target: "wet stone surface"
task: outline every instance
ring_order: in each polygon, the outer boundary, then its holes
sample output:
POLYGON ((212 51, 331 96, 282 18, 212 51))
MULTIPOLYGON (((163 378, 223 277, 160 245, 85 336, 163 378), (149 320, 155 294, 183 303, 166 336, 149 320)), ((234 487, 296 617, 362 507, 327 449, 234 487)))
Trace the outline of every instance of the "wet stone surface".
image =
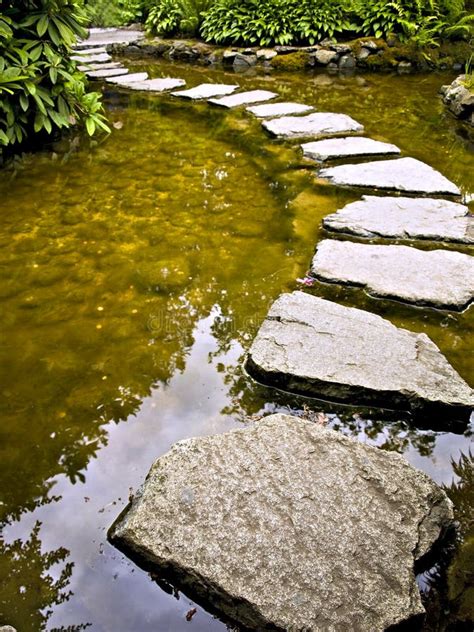
POLYGON ((425 163, 415 159, 407 157, 393 160, 370 162, 359 164, 350 164, 324 169, 319 172, 319 177, 327 179, 334 184, 339 185, 379 189, 396 190, 402 192, 435 195, 447 194, 456 196, 461 194, 459 188, 440 173, 425 163))
POLYGON ((290 103, 273 103, 261 105, 251 106, 247 108, 247 111, 259 118, 268 118, 284 116, 294 114, 301 114, 309 112, 313 110, 314 107, 303 104, 297 103, 290 103))
POLYGON ((240 87, 236 85, 204 83, 190 89, 172 93, 173 96, 185 98, 193 100, 197 100, 220 96, 225 96, 231 94, 240 87))
POLYGON ((377 315, 361 310, 347 307, 299 291, 281 295, 273 305, 251 346, 246 366, 251 374, 264 383, 310 396, 333 399, 338 401, 405 409, 417 412, 441 411, 445 414, 468 418, 474 403, 473 391, 449 364, 439 350, 425 334, 418 334, 399 328, 377 315))
POLYGON ((343 114, 318 112, 303 116, 289 116, 262 122, 262 126, 273 136, 285 138, 323 137, 363 131, 363 126, 349 116, 343 114))
POLYGON ((302 150, 305 157, 321 162, 333 159, 348 157, 357 157, 381 155, 400 154, 400 149, 395 145, 378 141, 364 137, 349 137, 345 138, 328 139, 306 143, 301 145, 302 150))
POLYGON ((400 245, 378 245, 353 243, 349 241, 323 240, 319 244, 311 266, 311 271, 318 279, 331 282, 365 287, 369 293, 375 296, 395 299, 418 305, 455 310, 461 310, 469 306, 474 298, 474 257, 459 252, 444 250, 423 251, 417 248, 400 245))
POLYGON ((380 237, 402 239, 423 239, 464 243, 470 244, 474 243, 474 217, 470 215, 468 207, 448 200, 425 198, 363 196, 361 200, 349 204, 335 213, 326 216, 323 220, 323 225, 327 230, 344 233, 366 238, 380 237))
POLYGON ((218 99, 210 99, 209 103, 227 108, 231 108, 264 101, 268 101, 279 96, 277 93, 265 90, 253 90, 251 91, 243 92, 218 99))
POLYGON ((317 424, 281 414, 266 417, 246 429, 213 436, 182 441, 154 463, 147 478, 126 511, 111 528, 111 541, 157 571, 165 571, 175 584, 212 606, 233 622, 258 630, 354 630, 361 632, 379 632, 424 612, 413 571, 414 562, 426 554, 452 521, 451 504, 442 490, 426 475, 410 466, 403 457, 364 445, 317 424))

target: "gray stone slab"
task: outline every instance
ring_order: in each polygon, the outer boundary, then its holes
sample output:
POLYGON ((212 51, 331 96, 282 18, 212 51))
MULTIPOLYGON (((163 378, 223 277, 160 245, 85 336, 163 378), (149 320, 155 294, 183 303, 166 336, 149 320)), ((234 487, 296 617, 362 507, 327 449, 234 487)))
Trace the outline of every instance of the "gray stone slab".
POLYGON ((363 126, 347 115, 335 113, 327 113, 318 112, 303 116, 289 116, 262 122, 262 126, 272 135, 277 137, 284 138, 324 137, 359 132, 363 131, 363 126))
POLYGON ((311 271, 320 280, 343 284, 362 286, 373 296, 398 300, 418 305, 455 310, 463 310, 474 300, 474 257, 462 253, 444 250, 425 251, 402 245, 378 245, 354 243, 349 241, 323 240, 319 244, 312 263, 311 271))
POLYGON ((72 55, 71 58, 74 61, 79 62, 83 64, 96 63, 108 62, 112 60, 112 58, 109 54, 105 53, 99 53, 101 54, 89 55, 72 55))
POLYGON ((413 569, 415 561, 423 556, 453 523, 452 505, 446 495, 427 475, 411 467, 402 456, 371 447, 320 425, 279 413, 265 418, 249 427, 222 434, 180 441, 154 463, 142 487, 108 533, 113 543, 159 575, 161 570, 177 586, 215 608, 240 627, 255 630, 381 632, 424 612, 413 569))
POLYGON ((319 177, 324 178, 337 185, 370 188, 431 195, 460 195, 460 191, 457 186, 427 164, 413 158, 408 157, 391 160, 385 160, 356 164, 343 165, 322 169, 319 173, 319 177))
POLYGON ((107 51, 105 47, 101 46, 99 47, 93 47, 86 49, 76 49, 74 52, 75 56, 79 56, 80 57, 93 55, 107 53, 107 51))
POLYGON ((455 418, 468 420, 474 404, 474 392, 451 366, 433 342, 425 335, 399 328, 377 315, 361 310, 347 307, 298 291, 281 295, 271 308, 250 349, 247 364, 248 371, 263 383, 296 393, 338 401, 350 404, 409 410, 413 413, 430 417, 438 412, 444 419, 455 418))
POLYGON ((470 215, 468 207, 447 200, 430 198, 385 197, 373 196, 363 196, 361 200, 352 203, 323 219, 323 225, 327 230, 369 238, 380 237, 402 239, 425 239, 474 244, 474 217, 470 215))
POLYGON ((76 49, 85 49, 93 47, 104 46, 115 44, 125 44, 142 39, 146 36, 143 31, 127 29, 107 28, 93 28, 89 30, 89 37, 85 40, 80 41, 76 45, 76 49))
POLYGON ((302 150, 305 157, 321 162, 333 159, 348 157, 380 156, 396 154, 400 154, 400 149, 395 145, 374 140, 369 138, 355 136, 351 137, 328 139, 306 143, 301 145, 302 150))
POLYGON ((112 77, 106 79, 110 83, 126 86, 133 83, 146 81, 148 78, 148 73, 144 72, 137 73, 132 73, 127 75, 123 77, 112 77))
POLYGON ((107 63, 93 63, 85 65, 79 65, 78 68, 81 72, 85 72, 99 70, 105 70, 110 69, 123 68, 123 65, 119 62, 109 62, 107 63))
POLYGON ((204 83, 190 89, 171 93, 173 96, 185 98, 193 100, 207 99, 213 97, 224 96, 229 95, 239 88, 239 85, 220 84, 204 83))
POLYGON ((232 108, 236 107, 264 101, 268 101, 277 97, 278 97, 278 94, 265 90, 253 90, 235 94, 217 99, 209 99, 209 103, 227 108, 232 108))
POLYGON ((90 71, 86 71, 87 77, 99 79, 101 78, 105 79, 111 77, 115 77, 127 75, 130 71, 126 68, 121 68, 109 69, 105 69, 90 71))
POLYGON ((285 116, 293 114, 303 114, 311 111, 315 108, 304 104, 289 102, 285 102, 283 103, 273 103, 247 107, 247 111, 259 118, 268 118, 285 116))
POLYGON ((159 93, 175 89, 176 87, 185 86, 185 81, 181 79, 169 78, 157 78, 155 79, 149 79, 145 81, 134 82, 128 86, 130 89, 143 91, 154 92, 159 93))

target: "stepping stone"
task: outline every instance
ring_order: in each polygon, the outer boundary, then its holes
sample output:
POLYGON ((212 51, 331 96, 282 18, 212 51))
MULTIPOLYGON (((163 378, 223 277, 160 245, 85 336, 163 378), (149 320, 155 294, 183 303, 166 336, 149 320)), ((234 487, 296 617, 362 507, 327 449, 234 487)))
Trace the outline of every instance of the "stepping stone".
POLYGON ((123 65, 119 62, 110 62, 108 63, 95 63, 84 65, 78 66, 78 70, 82 72, 86 72, 98 70, 115 69, 119 68, 123 68, 123 65))
POLYGON ((334 184, 355 187, 366 187, 432 195, 460 195, 460 191, 457 186, 427 164, 413 158, 408 157, 391 160, 376 161, 359 164, 348 164, 322 169, 317 176, 327 179, 334 184))
POLYGON ((474 257, 462 253, 444 250, 426 251, 407 246, 359 244, 347 241, 323 240, 319 244, 312 262, 311 272, 320 280, 335 283, 362 286, 373 296, 398 300, 418 305, 455 310, 463 310, 474 300, 474 257))
POLYGON ((107 53, 107 51, 105 47, 91 47, 93 48, 83 49, 76 49, 74 52, 76 56, 80 56, 81 57, 99 54, 107 53))
POLYGON ((127 75, 130 71, 126 68, 117 68, 115 69, 105 69, 90 71, 85 72, 89 78, 106 78, 127 75))
POLYGON ((203 605, 210 604, 239 628, 256 630, 381 632, 424 612, 413 569, 415 564, 453 524, 452 505, 444 491, 425 474, 409 465, 402 456, 373 447, 306 420, 276 413, 242 429, 216 435, 180 441, 154 463, 143 485, 109 531, 109 540, 159 577, 161 571, 177 588, 192 593, 203 605))
POLYGON ((128 86, 130 89, 137 90, 153 92, 157 92, 158 93, 171 90, 181 86, 185 85, 185 81, 181 79, 169 78, 158 78, 154 79, 151 79, 144 81, 133 83, 128 86))
POLYGON ((113 77, 107 78, 108 82, 120 85, 125 85, 130 84, 138 82, 143 82, 148 79, 148 73, 144 72, 136 73, 129 74, 123 77, 113 77))
POLYGON ((228 96, 218 99, 209 99, 209 103, 228 108, 232 108, 236 107, 273 99, 279 96, 276 93, 264 90, 255 90, 251 91, 243 92, 234 95, 228 96))
POLYGON ((398 328, 380 316, 361 310, 347 307, 298 291, 281 295, 271 308, 250 349, 247 364, 248 371, 261 382, 296 393, 343 402, 353 405, 363 405, 406 410, 423 415, 439 414, 445 417, 468 420, 474 403, 474 392, 450 365, 433 342, 425 335, 398 328))
POLYGON ((272 135, 281 138, 323 137, 354 132, 363 132, 363 126, 347 115, 335 113, 325 113, 317 112, 304 116, 289 116, 262 122, 262 126, 272 135))
POLYGON ((139 40, 144 39, 145 35, 144 31, 127 29, 105 28, 93 28, 89 30, 89 38, 81 41, 76 44, 76 49, 87 49, 92 47, 105 46, 113 44, 127 44, 139 40))
POLYGON ((292 114, 303 114, 312 111, 314 107, 303 104, 287 102, 283 103, 273 103, 247 107, 247 111, 259 118, 267 118, 284 116, 292 114))
POLYGON ((346 157, 358 157, 382 155, 400 154, 400 149, 395 145, 374 140, 369 138, 361 137, 348 137, 342 138, 329 139, 306 143, 301 145, 305 157, 315 160, 319 162, 346 157))
POLYGON ((74 61, 78 61, 83 64, 90 63, 97 63, 108 62, 112 60, 112 58, 109 54, 105 53, 101 53, 94 55, 72 55, 71 58, 74 61))
POLYGON ((368 238, 378 237, 402 239, 424 239, 465 243, 470 244, 474 243, 474 219, 466 206, 442 199, 393 197, 363 196, 361 200, 349 204, 323 220, 323 226, 328 230, 368 238))
POLYGON ((207 99, 213 97, 228 95, 234 92, 240 86, 236 85, 217 84, 207 83, 203 83, 191 89, 172 93, 173 96, 186 98, 192 100, 207 99))

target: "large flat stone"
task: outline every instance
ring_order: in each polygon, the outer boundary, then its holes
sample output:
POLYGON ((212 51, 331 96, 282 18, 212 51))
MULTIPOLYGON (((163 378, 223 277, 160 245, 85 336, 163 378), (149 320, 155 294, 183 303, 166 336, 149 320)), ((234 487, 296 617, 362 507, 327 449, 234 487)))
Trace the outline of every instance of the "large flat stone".
POLYGON ((86 49, 101 46, 106 46, 114 44, 125 44, 145 38, 145 33, 142 31, 129 29, 111 28, 93 28, 89 30, 89 37, 86 39, 81 41, 76 44, 76 49, 86 49))
POLYGON ((83 64, 96 63, 108 62, 112 60, 112 58, 109 54, 105 53, 98 53, 100 54, 82 55, 71 55, 71 59, 75 61, 80 62, 83 64))
POLYGON ((426 251, 402 245, 378 245, 354 243, 349 241, 323 240, 319 244, 312 262, 311 271, 318 279, 329 282, 360 286, 364 287, 373 296, 398 300, 418 305, 455 310, 463 310, 474 300, 474 257, 462 253, 445 250, 426 251))
POLYGON ((181 79, 169 78, 158 78, 154 79, 150 79, 143 81, 134 82, 128 86, 130 89, 144 91, 153 92, 157 92, 157 93, 169 91, 181 86, 185 85, 185 81, 181 79))
POLYGON ((75 57, 79 56, 81 58, 84 56, 88 56, 93 55, 107 53, 106 47, 100 46, 93 47, 86 49, 79 49, 74 51, 75 57))
POLYGON ((327 113, 318 112, 303 116, 291 116, 274 119, 262 122, 262 125, 271 135, 282 138, 288 138, 321 137, 345 134, 359 132, 363 131, 363 126, 347 115, 335 113, 327 113))
POLYGON ((301 145, 304 156, 319 162, 348 157, 382 156, 387 155, 400 154, 400 149, 395 145, 378 141, 364 137, 355 137, 328 139, 306 143, 301 145))
POLYGON ((93 63, 85 65, 79 65, 78 68, 81 72, 85 72, 99 70, 105 70, 110 69, 123 68, 123 65, 119 62, 109 62, 107 63, 93 63))
POLYGON ((303 114, 311 111, 315 108, 304 104, 289 102, 282 103, 273 103, 246 107, 247 111, 259 118, 268 118, 285 116, 295 114, 303 114))
POLYGON ((129 73, 129 69, 121 67, 123 68, 103 69, 90 71, 86 71, 87 77, 99 79, 101 78, 105 79, 111 77, 123 76, 129 73))
POLYGON ((185 98, 193 100, 207 99, 213 97, 229 95, 239 88, 239 85, 220 84, 204 83, 190 89, 171 93, 173 96, 185 98))
POLYGON ((247 428, 213 436, 180 441, 154 463, 145 482, 108 533, 112 542, 159 576, 160 572, 177 586, 239 625, 257 631, 358 632, 381 632, 424 612, 412 567, 453 524, 452 506, 445 493, 425 474, 411 467, 402 456, 370 447, 314 423, 280 414, 271 415, 247 428))
POLYGON ((270 100, 276 98, 279 94, 265 90, 253 90, 251 91, 243 92, 224 97, 217 99, 209 99, 209 103, 227 108, 232 108, 250 104, 270 100))
POLYGON ((126 76, 122 77, 113 77, 107 78, 107 82, 125 86, 129 84, 146 81, 148 78, 148 73, 144 72, 140 72, 136 73, 131 73, 126 76))
POLYGON ((296 393, 348 403, 396 409, 409 410, 418 415, 433 415, 439 413, 445 418, 468 419, 474 404, 474 392, 455 371, 433 342, 425 335, 399 328, 377 315, 361 310, 344 306, 298 291, 291 294, 284 294, 273 304, 250 349, 247 362, 248 371, 264 383, 296 393))
POLYGON ((328 230, 349 234, 367 238, 379 237, 403 239, 423 239, 449 241, 463 243, 474 243, 474 219, 466 206, 442 199, 424 198, 363 196, 361 200, 352 203, 323 219, 323 226, 328 230))
POLYGON ((415 159, 408 157, 391 160, 386 160, 356 164, 349 164, 323 169, 319 172, 319 177, 327 179, 336 185, 392 190, 403 192, 437 195, 447 194, 452 195, 460 195, 460 191, 457 186, 427 164, 415 159))

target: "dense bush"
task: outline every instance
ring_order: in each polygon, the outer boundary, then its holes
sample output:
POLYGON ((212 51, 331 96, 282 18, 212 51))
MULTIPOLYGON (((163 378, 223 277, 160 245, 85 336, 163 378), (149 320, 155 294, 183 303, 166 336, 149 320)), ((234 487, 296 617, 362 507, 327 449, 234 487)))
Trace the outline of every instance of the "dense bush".
POLYGON ((2 4, 0 15, 0 145, 9 146, 32 139, 39 132, 48 134, 83 122, 91 135, 99 128, 108 131, 102 111, 99 94, 87 92, 84 75, 77 71, 75 63, 70 60, 70 50, 77 37, 85 35, 83 27, 86 18, 79 0, 8 0, 2 4))
POLYGON ((307 42, 312 43, 329 36, 344 32, 350 28, 350 21, 343 2, 335 2, 331 0, 217 0, 206 14, 201 31, 203 36, 207 40, 218 42, 235 42, 266 45, 273 43, 284 44, 307 42))
POLYGON ((152 3, 146 22, 147 31, 157 34, 167 35, 184 34, 195 35, 199 33, 205 12, 208 9, 212 6, 214 0, 159 0, 152 3))
POLYGON ((146 13, 146 7, 149 3, 148 0, 87 0, 86 7, 91 25, 95 27, 103 27, 120 26, 144 20, 146 13))
MULTIPOLYGON (((423 43, 429 43, 439 36, 471 36, 473 19, 472 13, 466 13, 464 0, 342 0, 215 0, 205 14, 201 33, 206 40, 221 43, 234 43, 266 45, 275 43, 280 44, 313 43, 327 36, 342 34, 348 37, 362 35, 381 37, 393 33, 403 38, 416 37, 423 43)), ((169 0, 157 0, 160 5, 169 0)))

